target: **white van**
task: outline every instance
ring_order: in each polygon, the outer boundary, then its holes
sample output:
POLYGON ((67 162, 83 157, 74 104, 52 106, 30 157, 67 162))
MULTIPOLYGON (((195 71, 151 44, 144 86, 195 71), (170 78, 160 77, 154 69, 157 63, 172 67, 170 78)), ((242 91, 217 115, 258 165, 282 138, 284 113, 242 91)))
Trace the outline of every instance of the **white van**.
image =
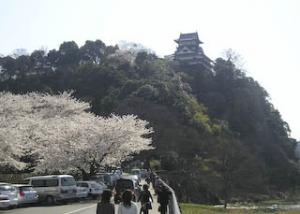
POLYGON ((32 186, 37 192, 39 196, 40 201, 45 201, 49 204, 54 204, 58 201, 68 200, 71 199, 75 199, 77 190, 75 179, 74 180, 73 176, 67 175, 50 175, 46 176, 39 176, 27 178, 28 184, 32 186))

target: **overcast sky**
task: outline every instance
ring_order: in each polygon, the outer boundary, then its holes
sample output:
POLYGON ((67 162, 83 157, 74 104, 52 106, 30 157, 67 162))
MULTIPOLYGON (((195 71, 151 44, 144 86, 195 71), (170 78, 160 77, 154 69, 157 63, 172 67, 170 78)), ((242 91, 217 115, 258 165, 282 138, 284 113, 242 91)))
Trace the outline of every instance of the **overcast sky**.
POLYGON ((160 57, 175 52, 176 45, 173 40, 179 37, 180 32, 198 32, 200 39, 204 42, 203 47, 207 55, 213 59, 219 57, 225 49, 231 48, 240 54, 244 59, 245 63, 244 67, 247 71, 248 75, 254 77, 269 93, 274 105, 281 113, 284 120, 288 122, 292 131, 291 136, 300 140, 300 99, 298 93, 300 89, 299 79, 300 75, 300 61, 299 57, 300 43, 300 1, 295 0, 169 0, 20 0, 0 0, 0 53, 6 55, 18 48, 26 48, 29 52, 43 47, 49 50, 57 47, 64 41, 74 40, 79 45, 83 45, 85 40, 93 40, 100 39, 107 44, 115 44, 122 40, 140 43, 156 52, 160 57))

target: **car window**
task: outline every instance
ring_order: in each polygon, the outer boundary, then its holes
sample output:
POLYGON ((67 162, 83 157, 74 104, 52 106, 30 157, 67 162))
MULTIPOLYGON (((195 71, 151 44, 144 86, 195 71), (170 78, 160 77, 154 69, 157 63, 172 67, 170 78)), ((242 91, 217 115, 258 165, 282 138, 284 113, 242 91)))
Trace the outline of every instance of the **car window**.
POLYGON ((132 170, 132 174, 139 175, 140 173, 140 171, 138 170, 132 170))
POLYGON ((37 180, 33 179, 31 182, 31 185, 34 187, 45 187, 45 180, 37 180))
POLYGON ((62 177, 61 180, 61 185, 64 186, 74 186, 72 185, 76 186, 76 183, 74 178, 72 177, 62 177))
POLYGON ((20 187, 20 190, 23 191, 32 191, 33 189, 34 188, 27 186, 23 186, 25 187, 20 187))
POLYGON ((104 181, 107 183, 111 182, 110 181, 110 176, 108 175, 104 175, 104 181))
POLYGON ((56 178, 52 178, 54 179, 33 179, 31 183, 32 186, 35 187, 54 187, 58 186, 58 179, 56 178))
POLYGON ((96 180, 98 183, 100 181, 105 182, 104 175, 95 175, 97 176, 93 176, 92 175, 91 180, 96 180))
POLYGON ((100 186, 96 183, 91 183, 91 187, 94 188, 98 188, 100 186))
POLYGON ((88 187, 88 184, 86 183, 77 183, 77 186, 84 187, 88 187))
POLYGON ((54 187, 58 186, 58 179, 56 178, 54 179, 47 179, 46 182, 46 186, 49 187, 54 187))
POLYGON ((15 188, 12 186, 6 185, 4 186, 0 186, 0 192, 3 191, 11 191, 9 192, 15 191, 15 188))
POLYGON ((130 180, 118 180, 116 186, 117 189, 134 189, 134 185, 132 181, 130 180))

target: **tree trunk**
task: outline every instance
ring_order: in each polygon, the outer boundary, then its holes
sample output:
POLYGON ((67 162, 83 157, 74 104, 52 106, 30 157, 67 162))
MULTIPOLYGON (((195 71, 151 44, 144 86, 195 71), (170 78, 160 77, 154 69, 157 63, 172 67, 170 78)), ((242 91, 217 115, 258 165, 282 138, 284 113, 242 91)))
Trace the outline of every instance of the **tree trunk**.
POLYGON ((224 187, 224 191, 223 189, 224 193, 224 209, 228 208, 227 207, 228 202, 229 200, 229 196, 228 187, 226 184, 224 187))
POLYGON ((227 199, 225 199, 224 202, 224 209, 228 208, 227 207, 227 202, 228 204, 227 199))
POLYGON ((95 159, 93 159, 93 160, 90 164, 90 171, 89 176, 91 177, 97 174, 96 173, 97 168, 95 159))
POLYGON ((88 180, 89 179, 89 175, 88 174, 84 169, 80 168, 78 168, 80 171, 82 176, 82 180, 88 180))

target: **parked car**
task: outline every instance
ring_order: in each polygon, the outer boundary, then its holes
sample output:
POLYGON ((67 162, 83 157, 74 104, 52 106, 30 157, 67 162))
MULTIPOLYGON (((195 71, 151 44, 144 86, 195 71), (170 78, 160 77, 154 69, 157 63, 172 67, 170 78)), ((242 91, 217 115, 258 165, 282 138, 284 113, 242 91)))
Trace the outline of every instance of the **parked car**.
POLYGON ((88 189, 88 195, 93 198, 97 198, 98 197, 102 194, 104 189, 106 189, 106 186, 103 186, 98 183, 94 181, 78 181, 77 184, 77 186, 83 187, 88 189))
POLYGON ((133 180, 135 180, 136 183, 139 184, 141 179, 139 179, 138 175, 134 175, 130 174, 132 175, 122 176, 124 179, 124 177, 129 178, 133 180))
POLYGON ((142 173, 140 169, 132 169, 131 172, 132 175, 136 175, 138 178, 139 182, 140 182, 142 177, 142 173))
POLYGON ((39 176, 27 178, 26 180, 28 180, 28 184, 33 186, 34 190, 36 190, 39 196, 39 201, 44 201, 48 204, 54 204, 59 201, 64 201, 74 199, 76 199, 76 195, 77 189, 75 180, 73 176, 67 175, 49 175, 47 176, 39 176))
POLYGON ((18 205, 18 202, 17 189, 10 184, 8 183, 0 183, 0 208, 9 208, 14 207, 18 205))
POLYGON ((99 174, 95 175, 90 178, 91 180, 96 182, 99 183, 105 183, 104 175, 97 175, 99 174))
POLYGON ((90 179, 94 181, 95 181, 99 183, 99 182, 103 182, 107 187, 112 189, 115 185, 116 180, 120 177, 117 173, 110 173, 107 172, 103 173, 98 173, 90 179))
POLYGON ((124 191, 129 189, 130 190, 133 192, 134 196, 133 200, 136 201, 140 195, 141 189, 137 180, 136 177, 130 176, 122 176, 121 178, 116 181, 115 190, 115 194, 114 199, 115 203, 117 203, 121 202, 121 198, 122 194, 124 191))
POLYGON ((102 186, 103 191, 104 190, 108 188, 106 184, 103 182, 96 182, 101 186, 102 186))
POLYGON ((80 200, 80 199, 84 199, 88 197, 89 191, 89 189, 85 187, 81 187, 81 186, 77 184, 77 187, 76 198, 80 200))
POLYGON ((148 177, 148 173, 149 174, 147 170, 145 169, 141 169, 140 172, 142 178, 144 178, 148 177))
POLYGON ((31 185, 17 184, 13 184, 17 191, 18 201, 18 205, 27 204, 35 203, 38 202, 38 196, 37 191, 35 191, 31 185))
POLYGON ((123 173, 121 168, 119 167, 117 168, 116 168, 112 171, 113 173, 118 175, 119 176, 118 180, 122 175, 122 173, 123 173))

